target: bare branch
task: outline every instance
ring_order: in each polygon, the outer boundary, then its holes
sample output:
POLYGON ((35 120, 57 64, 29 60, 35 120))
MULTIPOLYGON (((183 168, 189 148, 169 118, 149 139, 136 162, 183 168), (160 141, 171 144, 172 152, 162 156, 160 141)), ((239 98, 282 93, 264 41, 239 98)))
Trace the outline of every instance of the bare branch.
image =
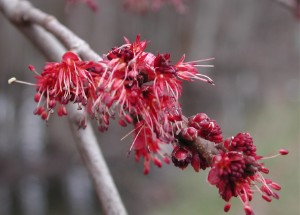
POLYGON ((298 0, 273 0, 276 2, 280 4, 288 9, 293 10, 291 11, 296 12, 297 8, 298 10, 300 6, 300 1, 298 0))
MULTIPOLYGON (((76 35, 66 27, 59 22, 55 17, 45 13, 42 11, 32 6, 29 1, 23 0, 11 0, 10 4, 0 3, 2 9, 5 14, 13 23, 21 25, 25 25, 25 23, 37 24, 45 29, 55 36, 65 47, 67 50, 71 50, 79 54, 83 58, 91 60, 99 60, 102 58, 92 50, 87 43, 76 35)), ((1 2, 6 2, 5 0, 1 2)))
MULTIPOLYGON (((71 108, 70 121, 73 133, 76 138, 77 147, 82 158, 94 182, 98 196, 100 200, 104 210, 107 215, 126 215, 127 213, 119 195, 99 147, 94 133, 90 125, 84 130, 78 130, 77 120, 81 115, 77 115, 71 108)), ((61 56, 65 51, 65 49, 59 41, 49 33, 42 28, 44 24, 40 26, 31 22, 31 18, 34 20, 34 13, 41 17, 37 18, 38 21, 44 14, 44 17, 50 17, 50 16, 40 12, 31 6, 27 1, 11 0, 0 0, 0 9, 5 16, 23 33, 27 36, 30 41, 43 53, 48 60, 57 61, 61 58, 61 56), (29 19, 25 17, 32 17, 29 19)), ((57 21, 51 22, 49 29, 53 29, 50 32, 55 29, 56 35, 66 46, 72 47, 72 43, 66 42, 69 38, 74 44, 85 44, 85 42, 79 38, 57 21)), ((84 58, 96 59, 100 59, 100 57, 92 51, 90 51, 89 47, 85 45, 85 49, 80 49, 81 56, 84 58)))
POLYGON ((103 155, 98 146, 97 140, 93 132, 91 123, 87 123, 87 127, 84 129, 78 129, 78 125, 84 116, 83 112, 81 116, 75 106, 69 107, 70 118, 70 122, 77 145, 76 145, 81 156, 89 171, 93 176, 94 181, 97 193, 101 201, 102 206, 107 215, 126 215, 127 213, 123 205, 117 190, 115 187, 113 180, 105 162, 103 155))

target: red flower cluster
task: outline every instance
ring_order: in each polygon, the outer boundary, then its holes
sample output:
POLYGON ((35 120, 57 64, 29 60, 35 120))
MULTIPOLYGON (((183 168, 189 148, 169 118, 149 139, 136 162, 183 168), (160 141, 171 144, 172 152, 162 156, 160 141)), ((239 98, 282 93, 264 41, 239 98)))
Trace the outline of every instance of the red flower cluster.
POLYGON ((189 118, 188 125, 189 126, 195 128, 197 131, 198 136, 215 143, 219 143, 223 141, 222 132, 220 127, 216 122, 215 120, 211 120, 205 113, 199 113, 194 116, 189 118))
POLYGON ((89 98, 89 91, 96 88, 94 84, 98 73, 89 71, 93 67, 95 72, 98 69, 103 69, 100 65, 91 61, 89 62, 81 61, 77 55, 71 52, 68 52, 63 55, 61 63, 51 62, 53 63, 47 63, 41 74, 38 74, 32 65, 28 68, 37 74, 36 79, 37 92, 34 98, 38 105, 34 112, 35 115, 40 115, 43 120, 47 120, 55 107, 58 105, 58 110, 57 112, 59 116, 68 115, 65 106, 70 102, 78 104, 79 108, 86 106, 89 98))
MULTIPOLYGON (((78 104, 79 108, 84 107, 90 116, 98 121, 99 131, 106 131, 109 125, 110 119, 119 118, 119 125, 134 124, 134 140, 130 149, 135 151, 137 161, 142 156, 144 160, 144 172, 148 174, 151 160, 158 166, 162 164, 156 155, 161 155, 168 164, 168 158, 161 151, 161 144, 168 144, 175 141, 174 128, 182 129, 182 114, 181 107, 178 101, 182 91, 181 80, 191 81, 196 79, 212 84, 212 79, 200 74, 196 68, 196 62, 184 62, 184 56, 175 64, 171 63, 169 54, 160 54, 154 55, 145 51, 147 41, 141 41, 138 35, 136 40, 132 43, 126 39, 126 44, 113 48, 100 62, 82 61, 75 53, 67 52, 60 63, 48 63, 41 74, 36 76, 37 82, 37 92, 34 100, 39 104, 34 113, 47 120, 58 103, 58 116, 68 115, 65 106, 70 102, 78 104)), ((209 139, 219 134, 214 122, 207 119, 201 124, 202 134, 209 139)), ((34 67, 29 67, 34 71, 34 67)))
POLYGON ((102 63, 107 65, 97 85, 97 98, 93 103, 92 112, 94 117, 98 119, 100 130, 105 130, 109 123, 109 118, 114 116, 117 108, 117 114, 120 119, 119 123, 124 127, 128 123, 134 123, 135 127, 135 138, 131 148, 135 150, 137 159, 141 156, 145 158, 144 165, 146 174, 149 168, 149 161, 152 160, 157 164, 157 154, 163 155, 164 160, 168 160, 160 151, 160 144, 168 144, 174 140, 173 126, 180 126, 182 119, 182 114, 180 105, 178 100, 181 95, 181 80, 186 80, 191 81, 194 79, 212 83, 211 79, 200 74, 196 68, 194 63, 188 63, 184 62, 184 56, 175 64, 171 64, 170 58, 170 54, 160 54, 154 55, 144 51, 147 45, 147 41, 141 41, 139 35, 134 43, 130 43, 126 38, 126 43, 122 46, 113 48, 106 56, 102 63))
MULTIPOLYGON (((249 204, 252 199, 253 191, 257 191, 261 193, 263 199, 269 202, 274 198, 278 200, 279 196, 276 192, 281 189, 279 185, 271 180, 263 177, 262 173, 268 174, 269 170, 259 161, 264 157, 256 155, 256 148, 251 137, 248 133, 240 133, 235 136, 225 141, 224 144, 226 151, 221 151, 220 154, 216 155, 213 160, 212 167, 209 173, 208 178, 209 183, 217 187, 222 198, 228 202, 233 197, 239 197, 243 204, 246 215, 253 215, 254 213, 249 204)), ((230 204, 228 203, 224 206, 224 211, 227 212, 230 208, 230 204)))
MULTIPOLYGON (((260 191, 264 200, 269 201, 273 198, 278 199, 279 195, 275 192, 281 189, 279 185, 263 177, 262 173, 268 174, 268 170, 260 161, 265 158, 256 154, 256 148, 249 133, 240 133, 235 136, 224 141, 220 126, 213 120, 203 113, 199 113, 189 118, 184 117, 179 102, 182 89, 182 81, 189 81, 198 80, 213 84, 212 80, 206 76, 198 73, 197 66, 200 61, 184 62, 184 55, 177 63, 172 64, 168 53, 155 55, 145 51, 148 42, 140 40, 140 35, 132 43, 125 38, 126 44, 114 48, 104 56, 104 59, 98 62, 88 61, 82 61, 75 53, 69 52, 64 54, 60 63, 55 62, 47 63, 41 74, 37 73, 32 65, 28 68, 36 74, 36 92, 34 99, 38 104, 33 114, 39 115, 44 120, 48 120, 50 115, 56 108, 59 116, 67 115, 66 107, 67 103, 75 103, 79 109, 84 109, 92 118, 96 119, 100 131, 106 131, 111 119, 118 117, 120 126, 131 124, 135 127, 131 133, 135 136, 128 152, 134 150, 136 160, 144 159, 144 174, 149 173, 151 161, 160 168, 162 164, 161 158, 165 163, 169 163, 169 157, 163 150, 167 144, 173 146, 171 158, 175 166, 184 169, 190 164, 197 171, 211 167, 208 177, 209 183, 217 187, 222 198, 227 202, 233 197, 239 197, 244 205, 245 215, 252 215, 253 211, 249 205, 254 191, 260 191)), ((287 150, 280 150, 278 155, 287 155, 287 150)), ((224 208, 226 212, 231 208, 228 202, 224 208)), ((12 78, 9 83, 15 82, 26 83, 12 78)), ((83 120, 79 126, 85 127, 83 120)))
POLYGON ((205 113, 198 113, 187 120, 187 125, 180 128, 179 134, 177 138, 177 145, 174 149, 172 153, 172 160, 175 166, 179 167, 184 170, 190 163, 196 172, 197 172, 201 169, 205 170, 210 165, 207 160, 199 151, 194 143, 198 137, 202 138, 215 143, 219 143, 223 141, 222 132, 220 127, 215 120, 211 120, 205 113))

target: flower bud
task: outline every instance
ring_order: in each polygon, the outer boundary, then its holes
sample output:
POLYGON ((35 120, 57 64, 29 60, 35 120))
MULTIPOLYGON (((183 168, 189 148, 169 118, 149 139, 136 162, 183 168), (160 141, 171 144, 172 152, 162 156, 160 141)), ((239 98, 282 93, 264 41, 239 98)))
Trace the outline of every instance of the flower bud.
POLYGON ((172 161, 176 167, 178 167, 182 169, 185 169, 191 161, 192 157, 192 156, 191 152, 187 149, 183 147, 175 147, 172 153, 172 161))
POLYGON ((224 212, 228 212, 230 210, 231 206, 230 202, 229 204, 228 202, 224 207, 224 212))
POLYGON ((39 102, 41 98, 41 94, 39 92, 35 94, 34 99, 35 102, 39 102))
POLYGON ((288 150, 284 149, 280 149, 279 152, 281 155, 286 155, 290 152, 288 150))

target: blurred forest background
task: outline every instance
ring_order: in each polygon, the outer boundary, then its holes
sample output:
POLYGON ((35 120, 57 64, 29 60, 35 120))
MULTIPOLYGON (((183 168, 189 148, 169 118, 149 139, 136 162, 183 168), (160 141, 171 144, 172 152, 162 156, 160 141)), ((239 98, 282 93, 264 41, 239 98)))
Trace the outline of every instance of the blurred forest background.
MULTIPOLYGON (((270 178, 282 185, 281 199, 268 204, 257 194, 251 204, 258 215, 293 215, 300 214, 299 129, 299 96, 300 23, 292 12, 271 0, 253 0, 249 1, 233 0, 187 0, 188 12, 180 15, 173 7, 166 6, 154 13, 138 14, 124 10, 120 0, 99 0, 100 10, 95 15, 85 5, 79 4, 65 11, 65 2, 61 0, 32 0, 33 4, 48 13, 52 14, 91 45, 98 53, 105 53, 113 47, 123 44, 123 35, 132 40, 140 33, 142 38, 150 41, 147 50, 156 53, 170 52, 174 63, 186 52, 187 60, 193 60, 214 57, 215 68, 202 70, 204 74, 208 75, 215 81, 216 87, 203 83, 184 84, 184 92, 181 100, 184 112, 188 116, 200 112, 205 112, 212 118, 217 120, 223 129, 224 136, 228 137, 244 131, 251 133, 257 145, 259 154, 266 155, 275 154, 279 148, 286 148, 291 152, 288 156, 264 161, 270 171, 270 178)), ((26 69, 29 64, 34 64, 39 71, 43 68, 46 59, 0 14, 0 63, 1 67, 0 94, 0 215, 91 215, 102 214, 90 180, 77 151, 68 127, 67 119, 53 115, 48 125, 32 114, 35 107, 33 99, 35 89, 24 85, 8 86, 7 81, 10 77, 15 76, 22 80, 33 81, 33 74, 26 69)), ((143 164, 134 162, 134 156, 126 157, 132 137, 119 141, 131 128, 121 129, 115 122, 106 133, 98 133, 98 139, 118 188, 131 215, 176 215, 185 214, 222 215, 224 203, 215 187, 209 186, 206 180, 207 171, 196 173, 190 168, 183 171, 171 165, 165 165, 160 169, 153 166, 149 175, 143 175, 143 164)), ((230 215, 239 215, 244 213, 239 199, 234 199, 230 215)))

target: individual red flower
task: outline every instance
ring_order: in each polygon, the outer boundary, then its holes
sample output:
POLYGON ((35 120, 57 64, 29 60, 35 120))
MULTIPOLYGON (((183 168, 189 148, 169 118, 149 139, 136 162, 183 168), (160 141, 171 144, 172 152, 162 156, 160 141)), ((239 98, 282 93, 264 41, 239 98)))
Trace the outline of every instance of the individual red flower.
POLYGON ((230 151, 239 151, 248 156, 256 156, 256 147, 253 142, 253 140, 249 133, 239 133, 234 137, 229 138, 224 141, 224 146, 230 151))
POLYGON ((135 133, 134 140, 131 146, 130 150, 133 148, 135 151, 135 157, 138 162, 142 156, 143 160, 144 158, 144 174, 148 174, 150 170, 150 162, 152 161, 156 166, 161 167, 162 167, 162 163, 160 159, 158 158, 157 154, 161 156, 166 163, 170 163, 167 157, 162 153, 159 145, 160 143, 151 130, 143 121, 139 121, 135 126, 135 133))
POLYGON ((175 166, 181 168, 181 169, 185 169, 188 165, 189 164, 191 163, 192 159, 192 153, 188 148, 184 147, 180 147, 176 146, 173 150, 172 154, 171 155, 172 161, 175 166))
POLYGON ((207 162, 199 152, 195 146, 191 144, 185 144, 182 142, 179 143, 182 145, 176 146, 175 146, 172 152, 171 156, 173 164, 177 167, 184 169, 190 164, 197 173, 201 169, 205 170, 209 165, 207 162))
POLYGON ((145 87, 140 86, 147 80, 148 74, 143 71, 146 69, 146 64, 144 60, 148 53, 143 52, 147 45, 146 41, 140 41, 140 37, 138 36, 135 42, 131 43, 126 39, 126 44, 120 47, 116 47, 106 55, 106 59, 101 62, 107 65, 106 69, 101 75, 97 84, 97 97, 93 103, 91 111, 98 121, 101 128, 107 126, 109 118, 114 117, 116 113, 121 119, 131 114, 134 118, 138 115, 136 106, 143 102, 143 94, 145 91, 145 87), (103 121, 107 121, 107 123, 103 123, 103 121), (117 113, 115 111, 119 109, 117 113))
POLYGON ((212 142, 219 143, 223 141, 223 139, 222 132, 220 127, 216 122, 215 120, 211 120, 205 113, 199 113, 189 118, 188 125, 195 128, 198 132, 196 133, 201 137, 212 142))
MULTIPOLYGON (((61 63, 53 62, 47 63, 43 69, 42 73, 35 76, 36 80, 36 88, 37 92, 35 95, 34 99, 38 104, 38 106, 34 112, 34 114, 40 115, 44 120, 48 119, 50 113, 52 113, 57 104, 59 104, 58 111, 58 116, 68 115, 65 106, 70 102, 77 103, 79 107, 86 106, 88 99, 89 95, 89 90, 95 88, 94 83, 94 73, 89 71, 90 69, 102 67, 96 63, 92 62, 86 62, 82 61, 75 53, 67 52, 63 55, 61 63)), ((30 67, 32 71, 35 68, 30 67)))

